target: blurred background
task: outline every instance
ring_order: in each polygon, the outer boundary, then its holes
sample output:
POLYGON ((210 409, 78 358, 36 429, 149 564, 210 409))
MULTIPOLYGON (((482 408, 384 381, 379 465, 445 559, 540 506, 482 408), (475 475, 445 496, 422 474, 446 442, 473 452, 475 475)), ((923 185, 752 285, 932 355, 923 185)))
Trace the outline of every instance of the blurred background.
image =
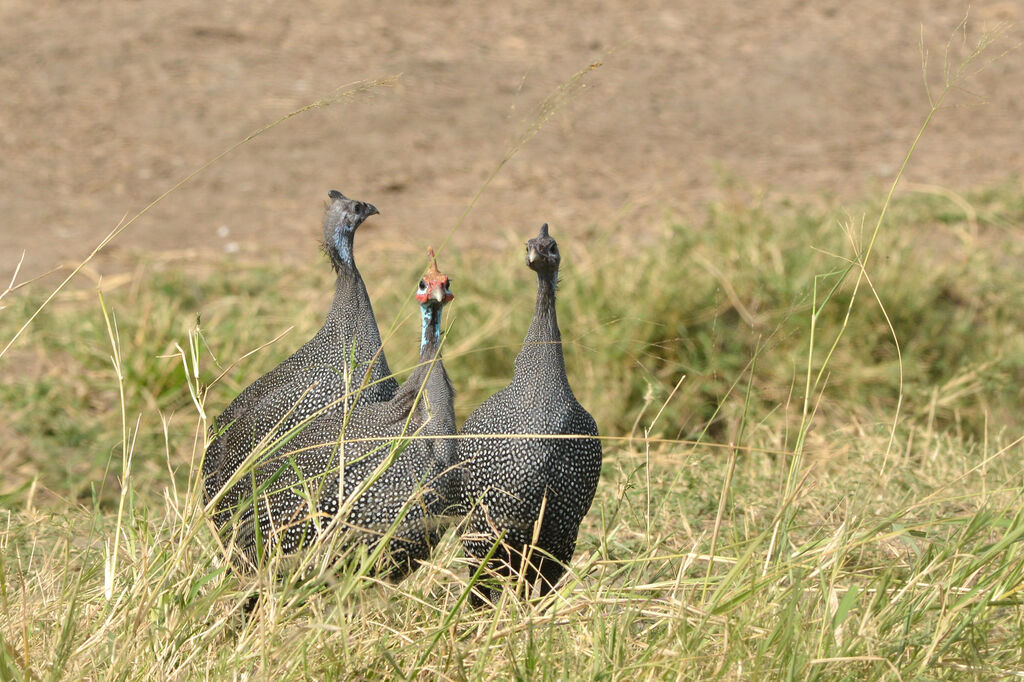
MULTIPOLYGON (((492 246, 496 236, 511 235, 517 243, 544 221, 569 233, 598 223, 648 233, 668 215, 695 216, 737 181, 750 189, 818 199, 859 197, 890 183, 929 107, 922 70, 921 41, 928 55, 927 80, 936 93, 941 88, 945 58, 957 66, 985 31, 1024 19, 1024 4, 1009 0, 972 3, 965 36, 951 35, 968 11, 964 0, 688 2, 401 2, 219 3, 110 0, 101 3, 7 0, 0 11, 0 76, 5 88, 0 104, 0 274, 7 274, 25 250, 24 277, 83 258, 108 231, 190 172, 250 133, 353 82, 399 76, 393 84, 293 118, 230 154, 129 228, 92 267, 99 273, 125 269, 124 250, 196 257, 255 257, 310 263, 328 188, 376 203, 382 214, 359 249, 414 252, 443 239, 497 165, 536 123, 545 102, 576 73, 599 61, 544 124, 498 174, 454 238, 463 245, 492 246)), ((1011 49, 952 95, 911 165, 907 181, 961 190, 1021 175, 1024 66, 1019 30, 1012 29, 972 70, 1011 49)))

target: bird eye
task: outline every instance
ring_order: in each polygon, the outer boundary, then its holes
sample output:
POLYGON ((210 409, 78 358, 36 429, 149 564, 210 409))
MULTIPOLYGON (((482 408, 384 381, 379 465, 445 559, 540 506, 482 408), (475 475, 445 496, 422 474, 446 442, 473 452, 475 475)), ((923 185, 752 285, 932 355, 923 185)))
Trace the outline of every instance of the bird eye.
POLYGON ((427 285, 426 284, 425 280, 424 280, 421 279, 420 283, 419 281, 419 289, 425 289, 427 285))

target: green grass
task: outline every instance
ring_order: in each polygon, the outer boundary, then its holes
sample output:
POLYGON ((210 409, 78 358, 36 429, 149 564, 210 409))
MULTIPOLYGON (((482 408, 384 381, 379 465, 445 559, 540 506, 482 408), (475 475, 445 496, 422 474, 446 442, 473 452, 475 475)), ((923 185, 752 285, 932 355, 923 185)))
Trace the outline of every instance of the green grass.
MULTIPOLYGON (((328 304, 333 278, 325 262, 286 271, 234 260, 208 267, 151 260, 100 297, 86 289, 69 292, 48 307, 4 360, 0 399, 5 406, 0 501, 0 678, 258 678, 629 679, 647 678, 992 679, 1021 673, 1024 573, 1020 407, 1024 399, 1024 283, 1024 188, 1011 182, 964 196, 971 214, 945 196, 912 193, 893 201, 855 301, 853 271, 823 305, 824 295, 869 242, 879 199, 829 209, 780 200, 713 205, 697 224, 551 226, 564 254, 559 310, 571 381, 608 439, 601 485, 581 535, 571 579, 550 603, 506 602, 494 613, 469 611, 462 602, 468 577, 451 534, 430 564, 396 587, 343 571, 325 584, 291 585, 227 575, 202 512, 195 472, 205 431, 184 370, 196 348, 198 401, 211 414, 315 331, 328 304), (272 594, 256 618, 245 622, 240 609, 255 581, 272 594), (805 383, 825 367, 804 416, 805 383), (284 338, 225 368, 295 325, 284 338)), ((458 297, 449 312, 445 362, 456 388, 459 420, 507 380, 532 310, 535 279, 522 263, 521 244, 507 243, 498 255, 459 251, 457 242, 438 258, 458 297)), ((411 367, 419 335, 408 301, 424 259, 393 266, 369 232, 361 237, 360 262, 385 332, 392 367, 411 367)), ((4 297, 0 339, 10 338, 47 293, 37 284, 4 297)))

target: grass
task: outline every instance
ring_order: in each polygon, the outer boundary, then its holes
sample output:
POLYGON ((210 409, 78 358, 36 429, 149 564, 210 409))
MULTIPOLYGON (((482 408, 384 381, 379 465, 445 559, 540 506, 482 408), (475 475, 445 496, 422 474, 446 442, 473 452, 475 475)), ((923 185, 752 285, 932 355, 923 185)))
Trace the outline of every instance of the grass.
MULTIPOLYGON (((274 272, 259 264, 233 262, 214 268, 150 261, 102 295, 73 291, 32 325, 9 361, 0 390, 7 408, 3 485, 0 677, 9 678, 282 677, 601 678, 993 678, 1018 673, 1024 622, 1024 528, 1019 410, 1024 363, 1021 267, 1024 190, 1010 183, 967 195, 971 220, 944 196, 918 193, 900 197, 890 207, 893 230, 880 232, 870 279, 900 340, 903 384, 892 335, 877 303, 866 295, 854 302, 848 325, 828 363, 794 485, 787 484, 800 430, 808 356, 816 373, 845 317, 854 282, 846 281, 816 314, 814 343, 808 338, 814 290, 827 290, 864 241, 848 216, 866 213, 875 202, 826 210, 787 201, 744 201, 712 206, 701 224, 666 223, 643 245, 623 238, 618 226, 591 226, 586 240, 553 226, 565 254, 560 313, 572 383, 608 438, 602 485, 583 529, 570 583, 547 605, 507 601, 495 614, 470 612, 462 603, 467 579, 455 538, 449 536, 431 564, 397 587, 346 573, 326 585, 281 585, 257 577, 272 594, 258 618, 245 622, 240 609, 253 583, 225 573, 203 516, 194 478, 204 427, 190 393, 211 413, 315 330, 327 305, 332 279, 328 266, 274 272), (294 325, 295 330, 223 374, 226 358, 241 358, 294 325)), ((506 380, 532 310, 534 282, 512 243, 490 260, 452 248, 440 258, 456 289, 444 359, 457 389, 460 419, 506 380)), ((386 329, 419 277, 418 260, 386 273, 381 259, 366 257, 362 266, 386 329)), ((9 337, 45 294, 29 287, 4 300, 0 336, 9 337)), ((394 328, 387 350, 394 367, 412 366, 418 335, 411 317, 394 328)))
MULTIPOLYGON (((0 296, 0 340, 18 340, 3 347, 0 509, 0 679, 346 678, 351 679, 1000 679, 1023 676, 1024 618, 1024 439, 1019 420, 1024 374, 1022 291, 1024 187, 1016 180, 962 195, 933 187, 831 208, 736 193, 693 224, 552 226, 565 254, 559 308, 570 378, 605 435, 605 467, 567 582, 540 604, 507 596, 493 613, 468 610, 466 567, 451 533, 429 563, 399 585, 381 584, 351 568, 302 584, 228 574, 204 514, 196 475, 209 417, 318 328, 332 288, 328 266, 275 271, 259 263, 169 263, 143 255, 135 271, 94 291, 66 290, 56 299, 39 283, 0 296), (254 619, 241 614, 254 587, 268 594, 254 619)), ((521 262, 521 244, 505 244, 500 255, 459 251, 457 239, 439 257, 458 297, 449 314, 444 360, 456 387, 459 420, 505 382, 531 312, 535 282, 521 262)), ((385 330, 391 367, 411 367, 418 337, 408 303, 423 261, 394 265, 389 248, 361 237, 359 259, 385 330)), ((946 89, 932 97, 929 121, 987 43, 987 36, 960 69, 944 71, 946 89)), ((524 144, 580 78, 578 73, 545 104, 519 144, 524 144)))

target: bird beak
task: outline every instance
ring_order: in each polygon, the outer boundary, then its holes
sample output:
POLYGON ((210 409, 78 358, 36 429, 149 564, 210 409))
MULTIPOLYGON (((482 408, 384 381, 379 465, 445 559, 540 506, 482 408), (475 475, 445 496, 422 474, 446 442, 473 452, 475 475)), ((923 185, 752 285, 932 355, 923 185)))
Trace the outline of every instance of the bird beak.
POLYGON ((444 287, 439 284, 431 289, 429 296, 438 303, 443 303, 445 298, 445 294, 444 287))
POLYGON ((366 217, 368 217, 376 214, 380 214, 379 210, 374 206, 370 204, 366 204, 366 217))
POLYGON ((528 264, 532 264, 538 257, 538 253, 536 248, 530 247, 527 250, 527 260, 528 264))

